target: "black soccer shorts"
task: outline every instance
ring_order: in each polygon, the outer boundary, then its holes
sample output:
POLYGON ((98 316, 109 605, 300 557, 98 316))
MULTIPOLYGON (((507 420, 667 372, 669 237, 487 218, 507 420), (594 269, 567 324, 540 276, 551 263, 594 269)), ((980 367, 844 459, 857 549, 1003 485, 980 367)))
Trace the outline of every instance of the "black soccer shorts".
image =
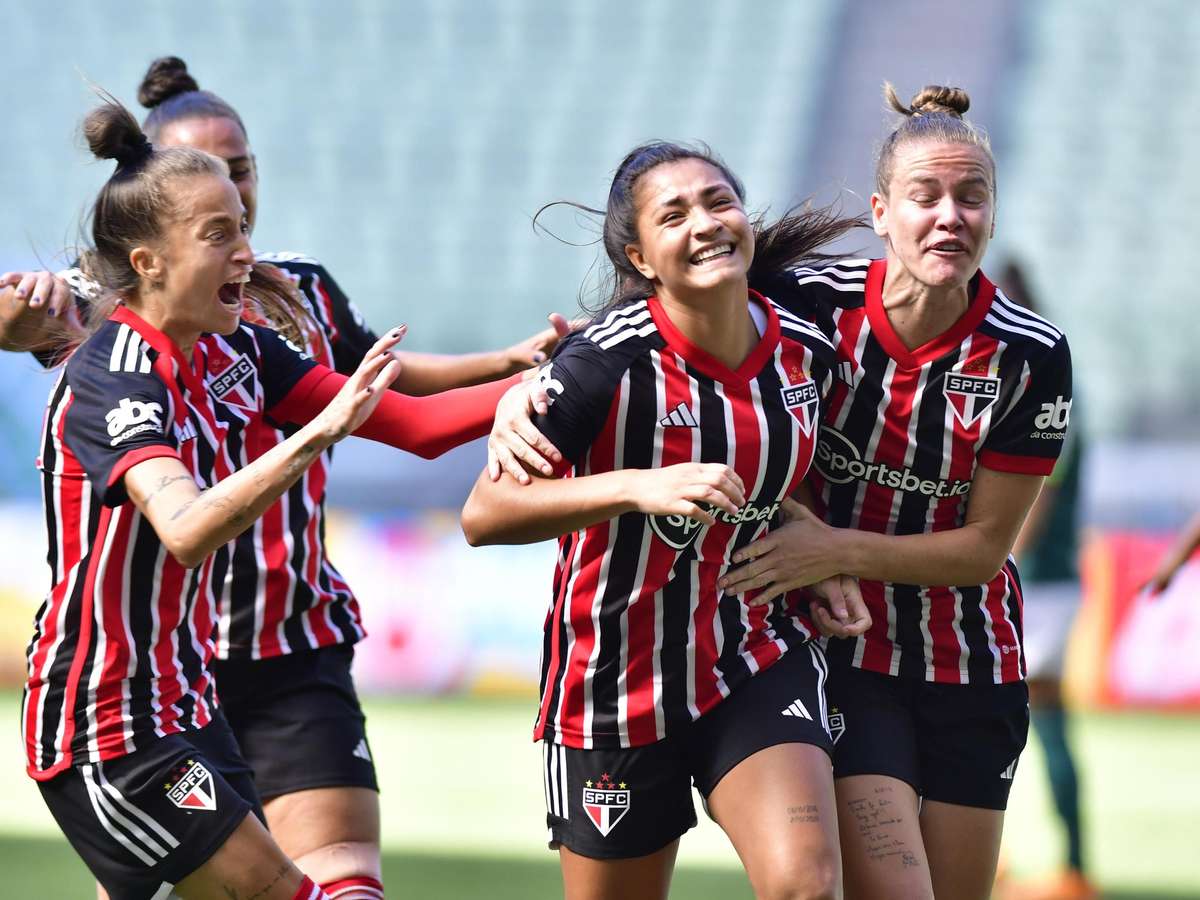
POLYGON ((1024 682, 978 685, 939 684, 917 679, 894 677, 841 665, 831 671, 827 687, 834 747, 835 778, 859 775, 885 775, 905 781, 924 799, 972 807, 1005 810, 1020 754, 1025 747, 1029 724, 1028 690, 1024 682))
POLYGON ((110 762, 77 765, 38 786, 48 807, 70 843, 113 900, 155 900, 171 896, 172 887, 208 861, 250 812, 263 817, 248 765, 241 756, 228 725, 218 716, 206 728, 160 738, 151 746, 110 762))
POLYGON ((276 796, 323 787, 362 787, 378 791, 376 772, 365 729, 365 720, 351 675, 353 645, 336 645, 314 650, 307 650, 264 660, 218 660, 213 666, 219 700, 243 753, 252 768, 259 793, 266 801, 276 796))
POLYGON ((765 671, 758 674, 699 719, 657 743, 633 748, 586 750, 545 742, 543 771, 550 847, 556 850, 561 844, 577 854, 596 859, 634 858, 654 853, 671 843, 697 823, 691 792, 692 783, 706 799, 722 778, 738 764, 760 750, 786 743, 813 744, 832 754, 823 687, 827 667, 819 645, 813 643, 791 650, 765 671))

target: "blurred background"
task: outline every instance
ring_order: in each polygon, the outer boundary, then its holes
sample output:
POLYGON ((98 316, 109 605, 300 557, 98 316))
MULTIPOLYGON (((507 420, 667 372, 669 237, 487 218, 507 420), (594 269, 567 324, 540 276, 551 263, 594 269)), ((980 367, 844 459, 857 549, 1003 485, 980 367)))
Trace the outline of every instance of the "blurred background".
MULTIPOLYGON (((1074 707, 1092 869, 1111 897, 1200 897, 1194 842, 1200 835, 1200 568, 1189 566, 1160 599, 1138 592, 1172 535, 1200 506, 1200 320, 1192 259, 1200 192, 1200 5, 1190 0, 1010 0, 1004 3, 873 0, 404 0, 115 3, 110 0, 0 1, 5 42, 0 79, 8 135, 0 152, 0 271, 65 265, 71 259, 83 213, 111 166, 90 161, 76 130, 99 85, 130 105, 149 61, 166 53, 183 57, 202 88, 216 92, 242 113, 260 172, 256 251, 295 251, 320 258, 377 331, 407 321, 409 349, 455 353, 505 346, 541 328, 548 312, 576 313, 598 262, 594 227, 558 210, 543 221, 565 244, 531 228, 534 211, 557 198, 601 206, 614 167, 634 144, 652 138, 707 141, 746 182, 751 207, 779 212, 807 197, 865 212, 873 180, 873 154, 889 123, 879 91, 885 78, 907 99, 926 83, 958 84, 971 92, 971 119, 989 130, 999 167, 998 227, 984 271, 1019 260, 1043 311, 1071 337, 1080 426, 1089 438, 1082 479, 1084 607, 1072 638, 1065 683, 1074 707)), ((384 781, 385 839, 393 884, 422 884, 419 896, 555 896, 555 860, 542 849, 538 753, 529 742, 541 623, 549 597, 553 546, 469 550, 458 531, 457 512, 485 457, 477 443, 432 463, 351 441, 339 447, 332 485, 331 555, 360 595, 371 634, 356 659, 384 781)), ((88 880, 22 773, 16 711, 30 621, 47 583, 33 456, 49 379, 28 355, 0 354, 0 717, 0 870, 60 867, 64 896, 86 896, 88 880)), ((1010 812, 1007 860, 1021 874, 1052 868, 1060 852, 1037 762, 1024 763, 1010 812)), ((677 896, 750 896, 734 854, 709 823, 685 841, 677 896)), ((879 256, 877 240, 865 230, 841 249, 879 256)))

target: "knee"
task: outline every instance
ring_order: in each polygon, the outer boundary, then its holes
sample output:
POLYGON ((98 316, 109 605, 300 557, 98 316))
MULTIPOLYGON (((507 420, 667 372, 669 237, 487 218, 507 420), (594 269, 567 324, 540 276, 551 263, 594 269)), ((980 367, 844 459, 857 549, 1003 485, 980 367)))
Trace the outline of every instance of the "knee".
POLYGON ((374 843, 347 841, 340 841, 323 845, 295 857, 293 861, 298 868, 319 885, 355 877, 365 877, 380 881, 382 874, 379 844, 374 843))
POLYGON ((804 865, 786 865, 777 867, 754 885, 756 897, 760 900, 839 900, 843 897, 838 859, 831 857, 818 860, 809 859, 804 865))

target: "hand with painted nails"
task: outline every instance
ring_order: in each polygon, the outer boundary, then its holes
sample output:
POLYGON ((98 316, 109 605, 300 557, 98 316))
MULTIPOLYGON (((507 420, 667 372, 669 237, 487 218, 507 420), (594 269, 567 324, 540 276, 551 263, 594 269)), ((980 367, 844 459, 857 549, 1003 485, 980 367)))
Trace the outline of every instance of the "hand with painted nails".
POLYGON ((572 328, 572 323, 559 313, 552 313, 547 316, 550 326, 519 342, 505 351, 512 373, 540 365, 547 360, 561 338, 565 337, 572 328))
POLYGON ((532 418, 535 413, 543 415, 548 412, 550 399, 541 381, 535 378, 512 387, 503 396, 498 404, 492 430, 488 439, 488 474, 492 481, 497 481, 505 471, 521 484, 530 484, 530 471, 549 477, 554 474, 554 465, 562 461, 562 454, 533 424, 532 418))
POLYGON ((401 325, 384 334, 367 352, 358 367, 319 416, 321 431, 333 444, 355 431, 374 411, 388 388, 400 374, 401 363, 392 350, 406 334, 407 326, 401 325))
POLYGON ((7 272, 0 276, 0 349, 13 350, 39 349, 55 339, 62 339, 64 331, 79 331, 74 296, 66 282, 49 271, 7 272))

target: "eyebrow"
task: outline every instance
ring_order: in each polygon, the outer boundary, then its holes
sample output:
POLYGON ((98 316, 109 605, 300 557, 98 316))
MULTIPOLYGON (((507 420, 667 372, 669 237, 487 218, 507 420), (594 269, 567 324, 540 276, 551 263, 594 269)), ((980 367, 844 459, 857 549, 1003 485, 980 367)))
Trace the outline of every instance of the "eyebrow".
MULTIPOLYGON (((941 179, 931 175, 927 175, 910 176, 910 183, 917 184, 933 184, 940 183, 941 179)), ((963 179, 958 183, 980 183, 986 185, 990 184, 989 179, 981 173, 969 175, 963 179)))
POLYGON ((225 213, 214 213, 201 218, 197 223, 199 227, 208 227, 215 224, 222 224, 231 222, 238 223, 245 217, 244 214, 237 219, 225 213))
POLYGON ((237 157, 225 158, 225 161, 228 165, 249 163, 252 157, 248 155, 235 156, 237 157))
MULTIPOLYGON (((723 182, 715 182, 708 185, 700 191, 701 197, 708 197, 718 193, 724 192, 735 193, 731 186, 723 182)), ((656 204, 660 208, 682 204, 683 200, 681 195, 676 194, 660 201, 656 204)))

